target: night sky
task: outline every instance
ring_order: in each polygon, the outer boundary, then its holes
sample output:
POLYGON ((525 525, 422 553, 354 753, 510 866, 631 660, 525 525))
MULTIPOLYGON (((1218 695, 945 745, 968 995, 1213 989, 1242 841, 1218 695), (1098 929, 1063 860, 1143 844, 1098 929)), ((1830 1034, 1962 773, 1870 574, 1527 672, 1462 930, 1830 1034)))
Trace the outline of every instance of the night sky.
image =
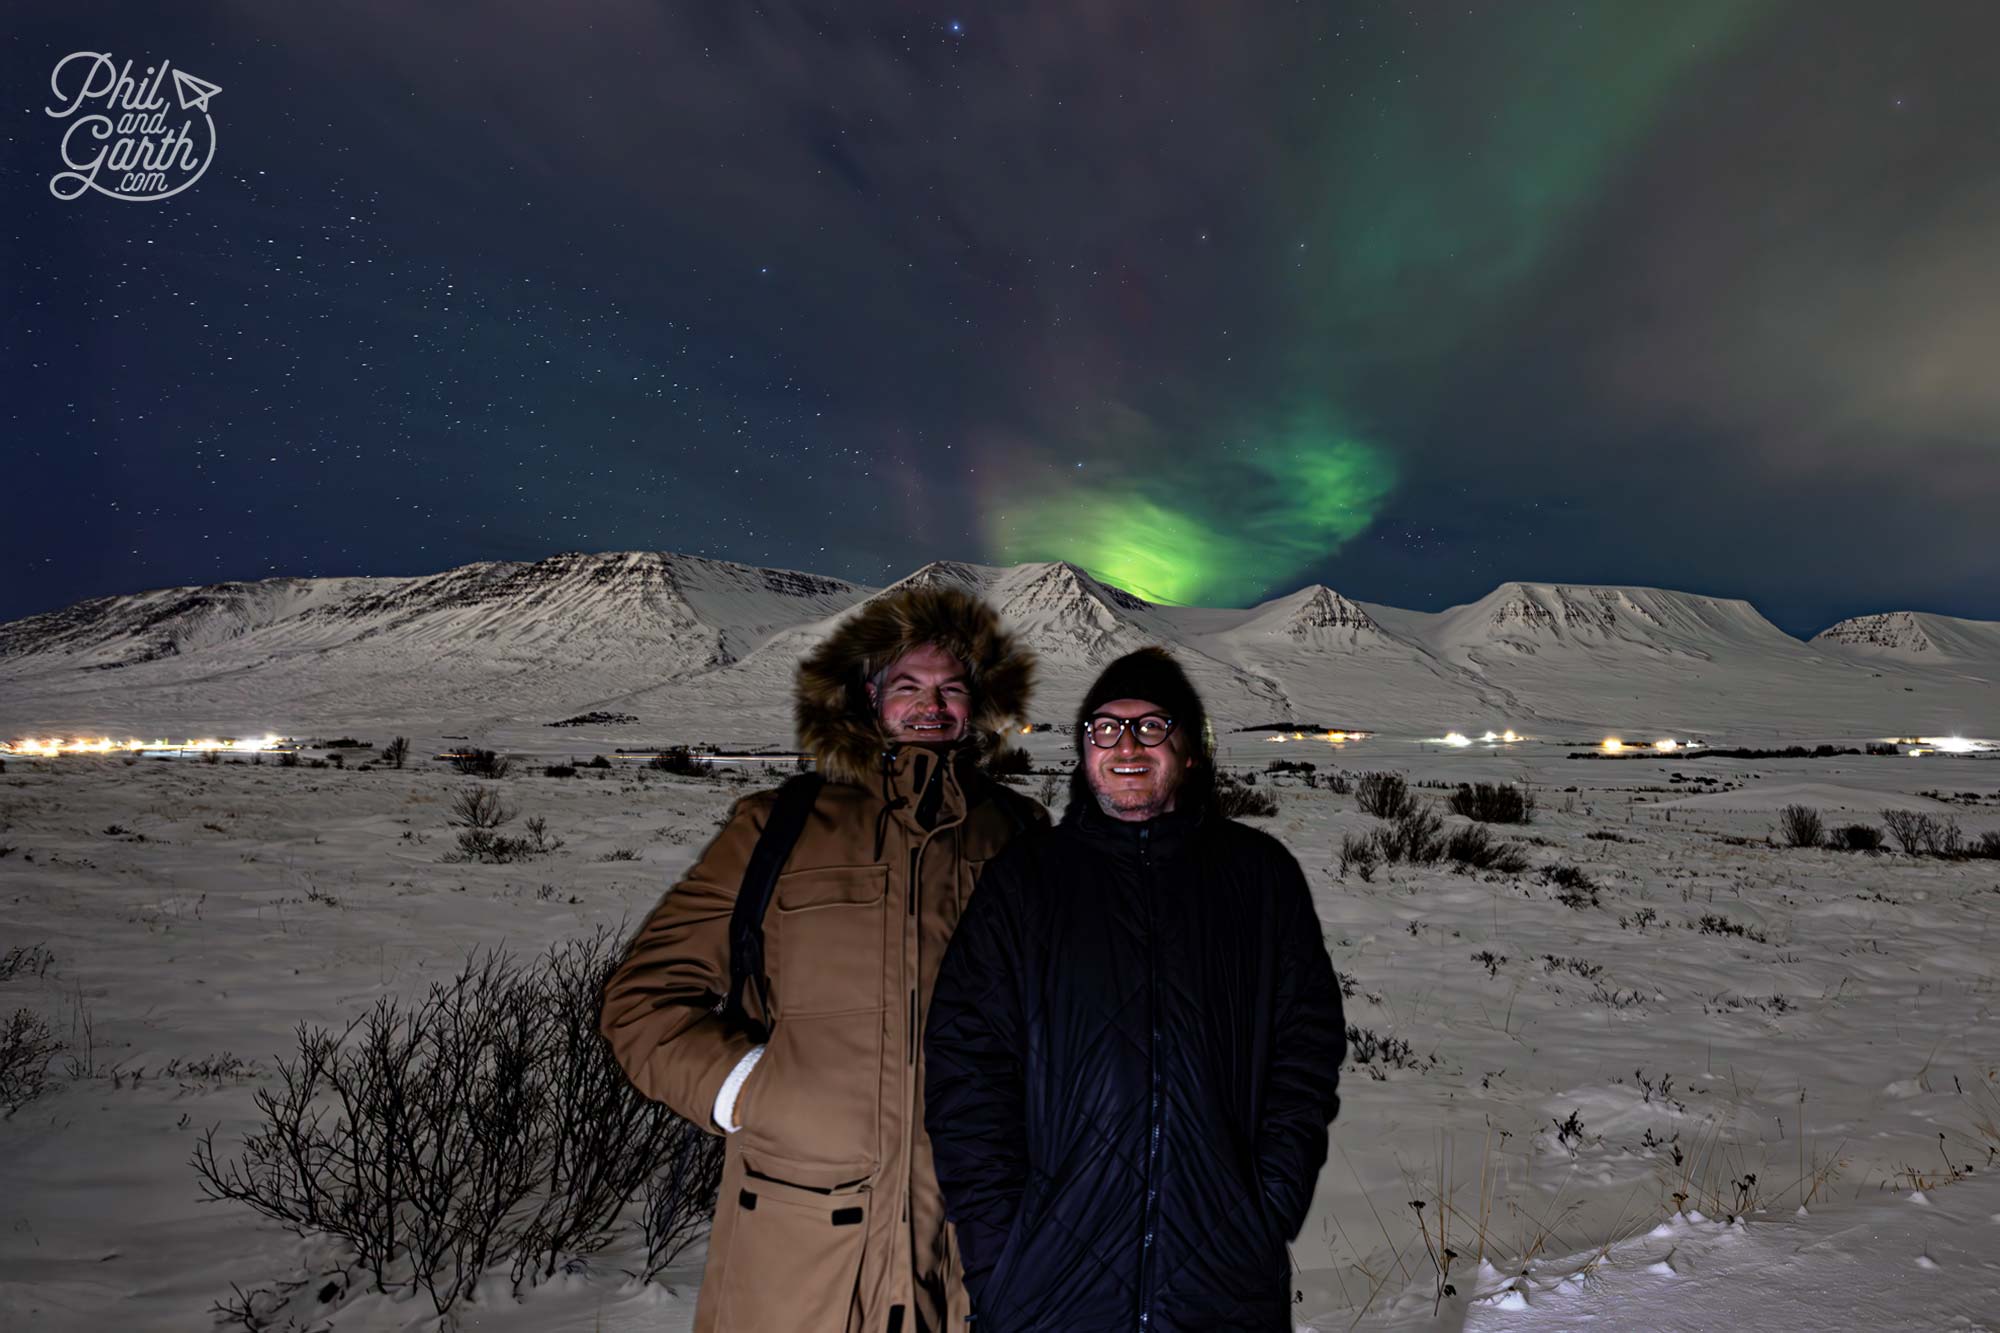
POLYGON ((1746 598, 1795 634, 1870 610, 1915 609, 2000 619, 2000 7, 1989 0, 1463 0, 1447 3, 930 5, 670 3, 204 3, 10 8, 0 169, 5 276, 0 619, 144 587, 285 575, 408 574, 567 550, 675 550, 884 583, 931 559, 1068 559, 1157 600, 1243 606, 1317 580, 1359 599, 1437 610, 1511 579, 1642 584, 1746 598), (214 164, 191 188, 158 202, 51 195, 66 122, 46 114, 56 62, 77 50, 174 67, 213 82, 214 164))

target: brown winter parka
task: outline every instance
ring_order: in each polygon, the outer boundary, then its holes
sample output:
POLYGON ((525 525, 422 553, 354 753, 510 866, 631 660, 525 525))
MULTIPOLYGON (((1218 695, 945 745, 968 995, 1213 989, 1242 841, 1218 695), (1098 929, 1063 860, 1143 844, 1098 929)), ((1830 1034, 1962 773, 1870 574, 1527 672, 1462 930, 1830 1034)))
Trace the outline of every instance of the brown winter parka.
MULTIPOLYGON (((828 780, 782 872, 764 921, 770 1012, 751 1011, 771 1028, 770 1042, 739 1093, 694 1327, 697 1333, 895 1333, 962 1328, 967 1304, 954 1242, 945 1223, 921 1113, 923 1018, 944 950, 984 866, 1020 827, 1048 822, 1042 807, 992 781, 980 763, 1026 708, 1033 661, 981 601, 953 587, 892 589, 854 614, 799 666, 795 702, 798 737, 828 780), (868 675, 928 642, 969 664, 975 704, 967 739, 947 749, 887 743, 865 693, 868 675)), ((717 838, 646 920, 606 988, 600 1026, 637 1089, 713 1132, 717 1092, 754 1043, 715 1013, 729 985, 729 925, 743 873, 776 796, 767 790, 741 799, 717 838)))

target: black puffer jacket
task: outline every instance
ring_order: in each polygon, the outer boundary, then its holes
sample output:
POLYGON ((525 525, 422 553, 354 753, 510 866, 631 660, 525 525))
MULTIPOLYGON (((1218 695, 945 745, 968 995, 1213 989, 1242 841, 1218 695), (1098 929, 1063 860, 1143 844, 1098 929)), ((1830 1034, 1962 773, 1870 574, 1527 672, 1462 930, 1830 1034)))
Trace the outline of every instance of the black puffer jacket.
POLYGON ((1017 839, 987 868, 943 962, 926 1025, 926 1127, 981 1333, 1033 1330, 1289 1330, 1288 1243, 1301 1227, 1327 1150, 1345 1044, 1339 989, 1299 865, 1275 838, 1210 813, 1170 814, 1142 823, 1119 822, 1075 801, 1061 826, 1017 839))

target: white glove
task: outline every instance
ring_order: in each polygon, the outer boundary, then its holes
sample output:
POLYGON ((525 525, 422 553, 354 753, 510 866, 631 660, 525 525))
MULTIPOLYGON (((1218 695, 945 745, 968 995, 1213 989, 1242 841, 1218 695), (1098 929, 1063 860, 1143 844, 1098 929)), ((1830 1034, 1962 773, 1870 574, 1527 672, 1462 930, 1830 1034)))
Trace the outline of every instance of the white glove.
POLYGON ((726 1133, 736 1133, 742 1126, 733 1120, 735 1105, 752 1071, 764 1053, 766 1046, 758 1045, 747 1052, 731 1071, 718 1092, 713 1110, 714 1121, 726 1133))

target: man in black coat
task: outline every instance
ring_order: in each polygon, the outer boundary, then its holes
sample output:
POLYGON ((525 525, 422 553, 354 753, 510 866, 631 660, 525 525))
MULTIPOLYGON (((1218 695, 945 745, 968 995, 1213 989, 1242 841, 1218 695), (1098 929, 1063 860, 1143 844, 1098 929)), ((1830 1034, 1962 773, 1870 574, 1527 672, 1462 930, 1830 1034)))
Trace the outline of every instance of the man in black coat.
POLYGON ((1087 695, 1077 721, 1078 763, 1066 816, 1056 829, 1017 838, 988 865, 943 961, 926 1022, 925 1117, 948 1218, 954 1224, 979 1333, 1291 1329, 1288 1243, 1301 1229, 1327 1149, 1345 1043, 1340 993, 1301 868, 1277 840, 1216 812, 1212 739, 1200 698, 1167 652, 1147 648, 1111 663, 1087 695))

